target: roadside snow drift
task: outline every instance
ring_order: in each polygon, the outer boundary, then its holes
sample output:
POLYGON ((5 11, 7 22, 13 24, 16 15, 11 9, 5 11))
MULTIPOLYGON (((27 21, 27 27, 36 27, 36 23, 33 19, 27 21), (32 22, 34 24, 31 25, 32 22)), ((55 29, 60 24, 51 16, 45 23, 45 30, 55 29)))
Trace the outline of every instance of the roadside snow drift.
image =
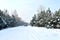
POLYGON ((58 29, 49 29, 36 27, 32 27, 28 26, 28 27, 21 26, 19 27, 11 28, 5 29, 0 31, 0 40, 60 40, 60 30, 58 29))

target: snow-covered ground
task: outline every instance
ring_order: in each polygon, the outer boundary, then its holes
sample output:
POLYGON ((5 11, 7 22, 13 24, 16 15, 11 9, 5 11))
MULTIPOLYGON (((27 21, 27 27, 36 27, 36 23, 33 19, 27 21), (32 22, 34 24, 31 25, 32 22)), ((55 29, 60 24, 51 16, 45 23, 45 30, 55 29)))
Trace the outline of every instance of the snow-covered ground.
POLYGON ((60 30, 58 29, 49 29, 36 27, 27 26, 29 27, 20 26, 18 27, 11 28, 5 29, 0 31, 0 40, 60 40, 60 30))

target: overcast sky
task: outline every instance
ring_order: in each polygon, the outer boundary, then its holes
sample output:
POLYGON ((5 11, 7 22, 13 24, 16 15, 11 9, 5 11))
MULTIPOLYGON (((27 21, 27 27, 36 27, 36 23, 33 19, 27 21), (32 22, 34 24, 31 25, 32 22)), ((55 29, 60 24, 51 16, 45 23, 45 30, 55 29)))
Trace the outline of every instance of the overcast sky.
MULTIPOLYGON (((27 22, 29 22, 34 14, 35 14, 40 6, 41 5, 45 7, 46 8, 50 7, 52 11, 56 10, 60 8, 60 0, 0 0, 0 9, 2 10, 6 9, 10 12, 11 12, 15 10, 16 9, 18 13, 18 14, 22 19, 23 20, 27 22)), ((10 14, 11 14, 12 13, 10 13, 10 14)))

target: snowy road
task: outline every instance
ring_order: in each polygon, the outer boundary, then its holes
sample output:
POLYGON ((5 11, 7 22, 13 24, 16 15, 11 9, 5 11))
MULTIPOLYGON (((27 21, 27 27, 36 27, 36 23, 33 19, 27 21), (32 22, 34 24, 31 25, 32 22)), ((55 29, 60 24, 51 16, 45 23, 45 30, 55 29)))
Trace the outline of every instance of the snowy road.
POLYGON ((29 27, 20 26, 20 27, 11 28, 5 29, 1 31, 0 32, 0 40, 60 40, 60 30, 58 29, 48 29, 44 28, 32 27, 29 26, 29 27))

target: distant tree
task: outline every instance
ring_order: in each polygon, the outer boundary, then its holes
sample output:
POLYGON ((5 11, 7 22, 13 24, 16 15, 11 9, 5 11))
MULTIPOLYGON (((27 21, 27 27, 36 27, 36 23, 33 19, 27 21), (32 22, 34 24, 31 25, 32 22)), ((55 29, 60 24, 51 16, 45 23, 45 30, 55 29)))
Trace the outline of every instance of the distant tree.
POLYGON ((17 26, 28 25, 26 22, 22 21, 20 17, 18 15, 17 11, 15 9, 12 15, 12 19, 13 17, 14 22, 13 22, 15 26, 17 26))

